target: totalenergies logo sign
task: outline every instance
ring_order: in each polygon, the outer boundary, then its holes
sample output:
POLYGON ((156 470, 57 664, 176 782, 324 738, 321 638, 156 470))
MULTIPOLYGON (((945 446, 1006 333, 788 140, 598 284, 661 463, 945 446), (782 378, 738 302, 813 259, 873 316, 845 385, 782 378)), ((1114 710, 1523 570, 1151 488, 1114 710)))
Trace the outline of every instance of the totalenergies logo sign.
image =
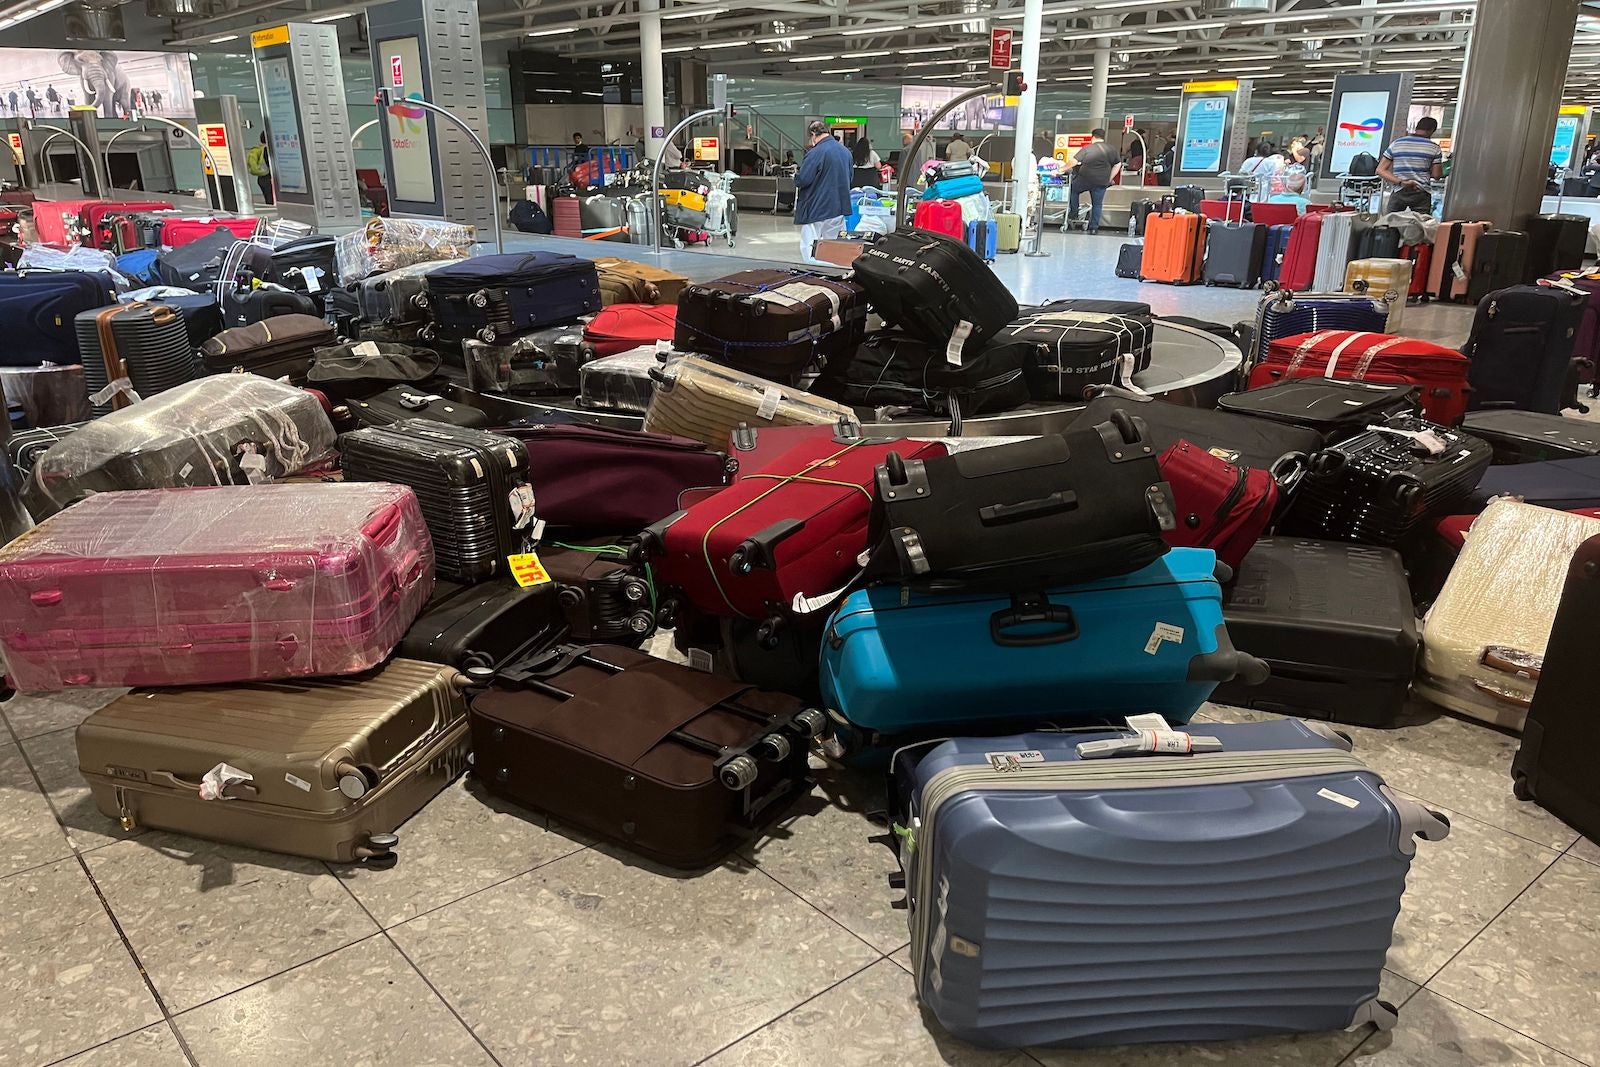
POLYGON ((1337 129, 1343 134, 1355 139, 1370 141, 1384 129, 1384 121, 1380 118, 1370 118, 1360 122, 1341 121, 1337 125, 1337 129))
POLYGON ((411 134, 419 134, 423 132, 423 120, 426 114, 425 109, 407 103, 407 100, 421 99, 421 95, 418 91, 389 105, 387 111, 396 121, 396 125, 401 131, 411 134))

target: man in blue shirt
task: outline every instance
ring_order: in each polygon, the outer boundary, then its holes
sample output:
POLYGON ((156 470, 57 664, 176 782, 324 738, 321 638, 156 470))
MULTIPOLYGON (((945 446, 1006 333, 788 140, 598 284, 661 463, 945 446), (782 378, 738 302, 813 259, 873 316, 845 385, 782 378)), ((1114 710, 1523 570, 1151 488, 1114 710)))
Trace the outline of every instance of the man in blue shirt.
POLYGON ((837 237, 850 210, 850 186, 853 162, 850 151, 831 135, 826 125, 819 120, 814 120, 807 126, 808 146, 795 178, 796 196, 793 221, 801 227, 801 257, 804 262, 815 263, 814 249, 817 241, 837 237))
POLYGON ((1413 134, 1394 139, 1383 152, 1376 175, 1398 187, 1389 200, 1388 211, 1409 211, 1432 215, 1432 193, 1428 185, 1429 179, 1442 177, 1440 146, 1432 139, 1438 128, 1437 120, 1425 116, 1418 120, 1413 134))

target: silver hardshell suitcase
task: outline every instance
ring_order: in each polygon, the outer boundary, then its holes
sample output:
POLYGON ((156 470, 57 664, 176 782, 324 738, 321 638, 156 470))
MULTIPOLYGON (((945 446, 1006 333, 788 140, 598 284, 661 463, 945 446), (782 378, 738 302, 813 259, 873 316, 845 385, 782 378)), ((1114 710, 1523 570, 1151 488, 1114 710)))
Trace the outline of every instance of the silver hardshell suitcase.
POLYGON ((1079 743, 1138 738, 1135 730, 1087 730, 933 742, 900 750, 893 759, 891 804, 908 897, 912 959, 918 996, 952 1035, 986 1047, 1099 1046, 1141 1042, 1225 1040, 1269 1034, 1393 1026, 1397 1011, 1378 999, 1379 983, 1418 836, 1434 842, 1449 833, 1448 819, 1397 793, 1350 752, 1350 743, 1326 724, 1287 719, 1240 725, 1191 723, 1188 736, 1215 738, 1221 750, 1082 758, 1079 743))
POLYGON ((428 318, 424 303, 417 298, 426 293, 425 278, 432 270, 460 260, 447 259, 420 262, 371 276, 353 284, 364 321, 378 325, 396 325, 427 322, 428 318))

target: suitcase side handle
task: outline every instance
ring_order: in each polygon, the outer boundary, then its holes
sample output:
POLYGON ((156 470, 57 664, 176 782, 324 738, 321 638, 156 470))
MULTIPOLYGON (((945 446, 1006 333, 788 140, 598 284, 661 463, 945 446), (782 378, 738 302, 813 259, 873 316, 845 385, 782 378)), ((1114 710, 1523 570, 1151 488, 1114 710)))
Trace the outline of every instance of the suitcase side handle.
POLYGON ((990 635, 995 644, 1006 647, 1036 647, 1072 641, 1081 634, 1074 614, 1069 606, 1049 603, 1042 594, 1021 594, 1013 597, 1012 607, 991 614, 990 620, 990 635), (1031 633, 1019 633, 1007 632, 1017 627, 1039 624, 1053 624, 1055 628, 1031 633))
POLYGON ((1011 504, 995 504, 981 508, 978 513, 981 523, 986 526, 1002 525, 1076 510, 1078 506, 1078 496, 1073 490, 1059 490, 1046 496, 1011 504))

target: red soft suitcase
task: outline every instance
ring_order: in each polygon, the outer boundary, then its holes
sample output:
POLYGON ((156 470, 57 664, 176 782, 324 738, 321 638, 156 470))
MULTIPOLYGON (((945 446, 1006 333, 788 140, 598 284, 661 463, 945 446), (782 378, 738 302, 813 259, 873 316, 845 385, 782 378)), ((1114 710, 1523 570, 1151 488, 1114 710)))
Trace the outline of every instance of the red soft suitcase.
POLYGON ((1199 547, 1213 549, 1219 560, 1235 570, 1263 533, 1276 511, 1280 493, 1273 472, 1233 464, 1182 438, 1165 451, 1159 460, 1162 477, 1170 486, 1177 523, 1173 529, 1162 532, 1164 540, 1173 547, 1199 547))
POLYGON ((1323 220, 1322 213, 1307 213, 1294 221, 1287 246, 1284 253, 1277 283, 1279 288, 1297 292, 1310 289, 1314 281, 1323 220))
POLYGON ((965 222, 960 203, 953 200, 936 200, 922 200, 916 206, 913 223, 916 228, 943 234, 959 240, 965 240, 965 222))
POLYGON ((1147 216, 1144 252, 1141 262, 1141 280, 1173 284, 1195 284, 1202 280, 1208 219, 1199 214, 1161 212, 1147 216))
POLYGON ((111 201, 95 201, 85 204, 80 213, 84 234, 84 243, 92 247, 118 253, 140 246, 136 229, 129 220, 122 219, 120 228, 113 220, 113 216, 120 216, 133 211, 173 210, 174 204, 163 201, 143 201, 133 202, 111 201), (119 228, 123 241, 117 241, 119 228))
POLYGON ((259 221, 252 217, 232 218, 176 218, 163 221, 161 231, 161 246, 168 249, 179 247, 210 235, 219 229, 227 229, 240 239, 245 239, 254 235, 259 221))
POLYGON ((379 664, 400 640, 432 592, 434 549, 412 488, 382 483, 328 483, 207 487, 98 493, 51 517, 0 550, 0 645, 16 689, 45 692, 72 687, 211 684, 354 673, 379 664))
POLYGON ((603 307, 583 328, 583 339, 599 357, 613 355, 663 340, 671 341, 675 335, 678 309, 676 305, 619 304, 603 307))
POLYGON ((1425 419, 1448 426, 1458 425, 1466 413, 1468 400, 1467 371, 1471 361, 1459 351, 1423 340, 1369 332, 1329 330, 1294 335, 1271 341, 1265 358, 1251 370, 1247 387, 1252 389, 1290 378, 1321 376, 1338 379, 1419 385, 1420 401, 1425 419))
POLYGON ((645 535, 645 549, 654 556, 656 581, 677 591, 696 609, 713 616, 761 619, 780 617, 799 599, 837 591, 861 567, 857 559, 866 549, 875 470, 895 450, 907 460, 944 456, 943 443, 860 437, 850 441, 808 440, 719 493, 653 526, 645 535))
POLYGON ((100 202, 96 200, 41 200, 33 203, 33 218, 36 235, 36 243, 68 248, 81 245, 82 227, 82 212, 84 208, 100 202))

